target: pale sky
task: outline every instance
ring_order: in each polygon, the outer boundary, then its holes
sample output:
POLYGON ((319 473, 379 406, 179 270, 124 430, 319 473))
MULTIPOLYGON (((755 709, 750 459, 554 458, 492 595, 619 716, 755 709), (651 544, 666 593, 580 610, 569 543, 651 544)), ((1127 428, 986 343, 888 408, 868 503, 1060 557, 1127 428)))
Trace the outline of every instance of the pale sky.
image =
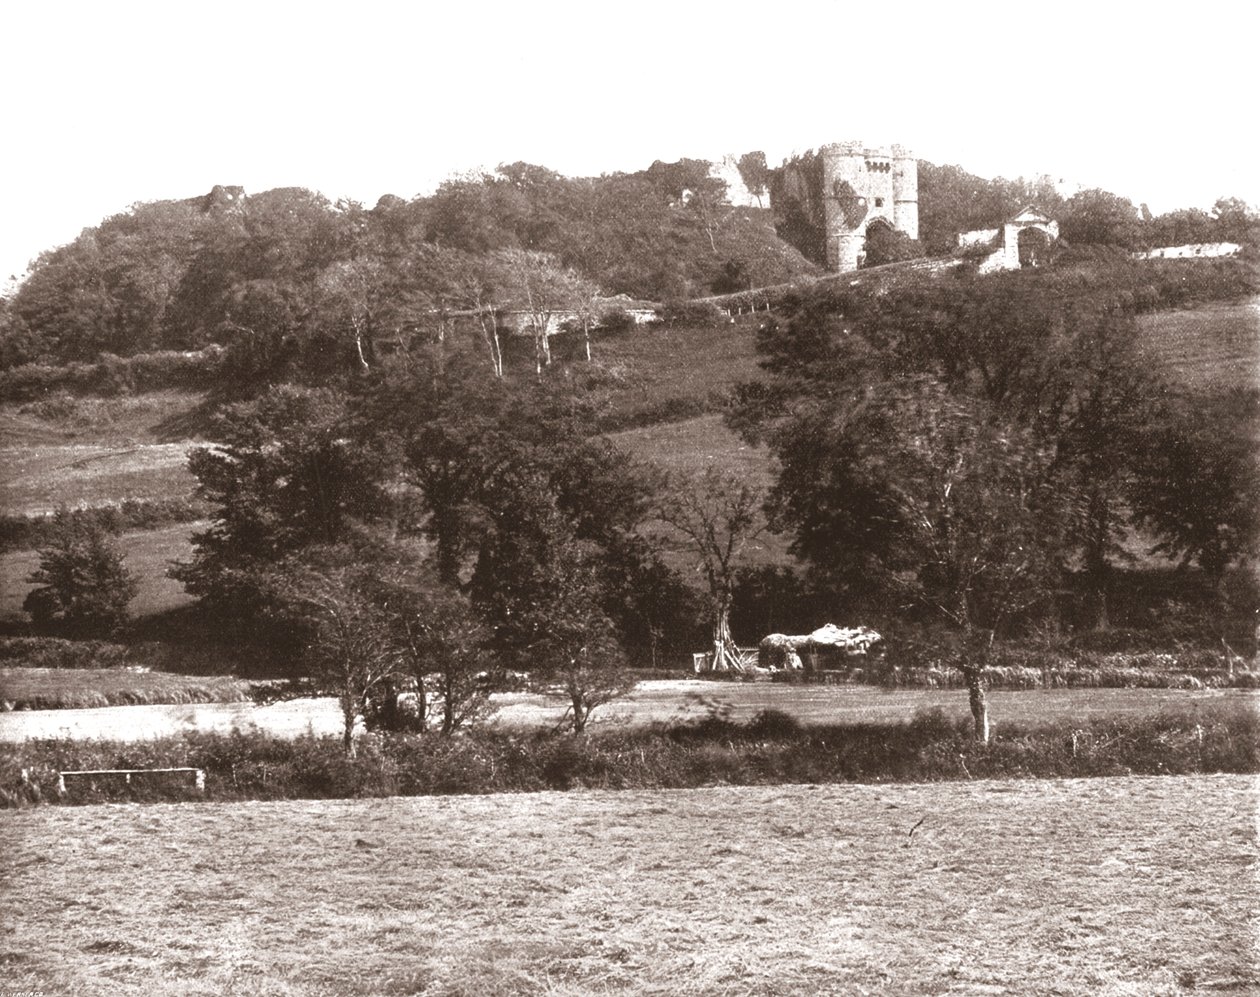
POLYGON ((413 198, 454 172, 524 159, 572 176, 646 168, 654 159, 710 158, 762 148, 773 166, 791 153, 834 141, 900 142, 925 160, 958 164, 985 177, 1048 174, 1069 183, 1110 189, 1158 212, 1236 195, 1260 207, 1260 144, 1255 107, 1260 88, 1260 5, 1245 0, 1193 2, 922 3, 899 0, 858 4, 816 0, 596 3, 535 2, 421 3, 132 2, 21 0, 0 9, 1 177, 9 194, 0 231, 0 287, 37 255, 136 202, 201 195, 217 183, 243 185, 250 194, 279 186, 301 186, 373 204, 385 192, 413 198))

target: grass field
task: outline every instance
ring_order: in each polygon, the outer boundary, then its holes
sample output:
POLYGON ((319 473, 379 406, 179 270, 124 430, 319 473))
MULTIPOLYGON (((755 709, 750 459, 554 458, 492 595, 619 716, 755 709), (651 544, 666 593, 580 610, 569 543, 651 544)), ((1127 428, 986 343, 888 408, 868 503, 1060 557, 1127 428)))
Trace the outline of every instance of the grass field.
MULTIPOLYGON (((737 384, 758 375, 755 333, 765 316, 751 315, 714 327, 644 327, 595 341, 591 359, 606 372, 603 382, 607 402, 622 419, 632 413, 661 413, 670 404, 720 404, 723 397, 737 384)), ((574 370, 583 369, 581 360, 574 370)))
POLYGON ((1260 390, 1260 298, 1237 303, 1207 305, 1195 309, 1153 313, 1138 318, 1144 341, 1152 356, 1179 380, 1196 390, 1220 391, 1235 387, 1260 390))
POLYGON ((791 786, 348 801, 41 808, 5 814, 0 826, 0 963, 9 992, 177 995, 264 993, 278 995, 822 995, 1054 994, 1063 997, 1257 992, 1257 781, 1244 775, 877 786, 791 786))
POLYGON ((121 705, 156 704, 223 703, 249 700, 249 683, 223 676, 191 676, 158 672, 143 672, 126 669, 58 669, 21 667, 17 668, 0 668, 0 700, 17 709, 87 709, 121 705))
POLYGON ((60 395, 34 402, 0 404, 0 447, 60 445, 75 442, 121 447, 141 443, 166 443, 198 438, 205 427, 206 398, 204 393, 171 389, 140 394, 101 398, 60 395))
MULTIPOLYGON (((166 571, 171 561, 191 557, 191 534, 205 528, 205 522, 193 522, 151 531, 127 533, 120 538, 120 545, 126 557, 126 565, 139 578, 139 592, 130 605, 131 615, 141 617, 176 608, 192 601, 180 583, 166 577, 166 571)), ((28 619, 22 611, 22 603, 31 586, 26 580, 38 564, 38 555, 32 551, 0 553, 0 620, 28 619)))
MULTIPOLYGON (((713 710, 728 711, 735 722, 746 723, 764 708, 783 711, 803 722, 817 724, 906 721, 921 710, 939 708, 952 719, 969 717, 967 694, 961 690, 906 689, 888 690, 867 686, 797 686, 766 683, 744 684, 695 680, 642 681, 630 696, 594 713, 592 731, 632 724, 702 719, 713 710)), ((0 743, 52 737, 132 741, 156 738, 189 730, 220 731, 254 728, 279 737, 295 737, 305 733, 336 734, 343 724, 335 699, 296 699, 265 706, 236 702, 214 704, 117 706, 107 709, 54 709, 0 713, 0 743)), ((995 735, 1001 737, 1003 726, 1069 720, 1085 723, 1098 718, 1210 709, 1231 703, 1244 703, 1260 709, 1260 692, 1245 690, 1055 689, 1040 691, 990 691, 988 697, 995 735)), ((560 699, 525 693, 496 694, 495 722, 511 727, 554 728, 566 707, 560 699)))
POLYGON ((137 444, 118 447, 81 444, 75 445, 10 448, 0 450, 0 509, 9 514, 46 515, 62 504, 72 507, 118 504, 124 499, 188 498, 196 483, 187 468, 188 443, 160 444, 137 444))

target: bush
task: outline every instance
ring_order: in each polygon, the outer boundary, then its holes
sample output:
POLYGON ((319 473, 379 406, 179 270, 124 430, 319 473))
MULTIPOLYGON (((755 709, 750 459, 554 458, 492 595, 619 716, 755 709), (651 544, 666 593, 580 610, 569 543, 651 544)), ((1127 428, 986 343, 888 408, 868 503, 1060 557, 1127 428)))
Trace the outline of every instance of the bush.
POLYGON ((598 327, 605 333, 611 334, 632 331, 636 326, 635 317, 623 307, 614 307, 602 313, 599 317, 598 327))
POLYGON ((37 627, 59 626, 68 631, 86 634, 109 633, 120 627, 127 617, 127 607, 138 588, 137 579, 124 565, 124 555, 113 540, 118 531, 115 525, 72 516, 64 506, 53 516, 47 541, 39 550, 39 566, 28 580, 38 584, 27 596, 22 606, 37 627))
POLYGON ((34 668, 67 669, 102 669, 123 667, 132 663, 129 648, 124 645, 98 641, 78 641, 49 637, 17 637, 13 638, 0 638, 0 662, 34 668))
POLYGON ((709 326, 727 323, 730 319, 719 306, 712 302, 697 300, 672 300, 663 303, 660 314, 663 321, 670 325, 680 324, 709 326))

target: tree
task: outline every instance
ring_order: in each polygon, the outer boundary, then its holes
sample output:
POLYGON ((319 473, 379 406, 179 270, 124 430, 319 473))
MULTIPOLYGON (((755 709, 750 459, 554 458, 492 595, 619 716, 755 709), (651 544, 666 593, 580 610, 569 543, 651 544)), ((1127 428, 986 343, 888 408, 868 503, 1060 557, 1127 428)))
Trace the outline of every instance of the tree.
POLYGON ((592 284, 547 254, 520 250, 505 250, 495 255, 505 279, 504 293, 506 300, 524 313, 535 344, 536 373, 541 376, 543 367, 551 364, 550 338, 563 319, 570 315, 579 315, 598 291, 592 284))
POLYGON ((938 385, 926 382, 896 400, 890 425, 898 438, 887 441, 886 479, 898 517, 903 563, 912 566, 912 575, 903 582, 915 597, 958 631, 961 639, 954 662, 966 679, 977 740, 988 741, 990 725, 982 675, 994 636, 1028 609, 1047 599, 1058 571, 1061 545, 1056 531, 1061 518, 1049 480, 1050 455, 1039 449, 1031 433, 993 418, 978 405, 951 397, 938 385))
POLYGON ((867 227, 864 266, 870 267, 922 257, 923 253, 921 245, 905 233, 895 229, 881 220, 877 220, 867 227))
POLYGON ((1256 497, 1260 492, 1260 474, 1250 424, 1235 422, 1207 409, 1201 402, 1171 402, 1147 427, 1141 445, 1143 454, 1133 482, 1132 499, 1138 521, 1159 538, 1153 550, 1185 563, 1197 562, 1215 589, 1219 589, 1226 569, 1232 564, 1260 554, 1260 521, 1256 514, 1256 497))
POLYGON ((1117 246, 1129 249, 1137 248, 1143 241, 1143 224, 1139 212, 1129 200, 1101 189, 1090 189, 1075 194, 1066 202, 1060 222, 1061 237, 1070 244, 1091 244, 1117 246))
POLYGON ((730 629, 730 615, 740 558, 747 547, 766 527, 760 511, 764 496, 734 476, 710 467, 702 474, 673 480, 659 510, 660 518, 681 534, 690 550, 698 559, 698 566, 705 578, 713 627, 713 670, 743 669, 730 629))
POLYGON ((755 151, 744 154, 738 158, 736 165, 741 179, 750 193, 757 199, 758 207, 764 207, 762 199, 768 192, 771 173, 768 167, 764 151, 755 151))
POLYGON ((49 543, 38 550, 39 566, 27 579, 37 586, 28 593, 22 607, 41 628, 58 621, 70 632, 78 634, 107 634, 121 626, 127 618, 127 607, 138 591, 137 580, 124 564, 124 557, 113 536, 97 520, 72 514, 64 505, 55 510, 49 543))
POLYGON ((486 715, 489 710, 490 678, 495 669, 488 646, 491 630, 476 614, 466 596, 421 573, 402 574, 392 573, 382 580, 381 595, 388 607, 393 645, 402 672, 409 676, 416 690, 421 732, 433 711, 429 698, 436 700, 441 733, 446 736, 486 715))
POLYGON ((216 426, 217 447, 192 450, 188 466, 198 481, 198 493, 215 508, 211 527, 193 536, 192 561, 178 563, 170 572, 192 594, 202 596, 226 618, 244 623, 254 618, 263 601, 258 580, 271 566, 303 548, 341 544, 353 538, 358 525, 382 517, 393 505, 383 486, 385 470, 375 452, 353 442, 345 400, 329 390, 281 386, 255 401, 226 407, 216 426))
POLYGON ((358 552, 342 546, 309 551, 305 559, 292 558, 277 567, 269 576, 271 596, 279 603, 279 614, 304 626, 309 636, 304 658, 322 691, 337 696, 343 719, 343 747, 348 756, 355 755, 354 727, 367 714, 372 695, 399 670, 386 608, 374 598, 371 569, 359 563, 358 552))

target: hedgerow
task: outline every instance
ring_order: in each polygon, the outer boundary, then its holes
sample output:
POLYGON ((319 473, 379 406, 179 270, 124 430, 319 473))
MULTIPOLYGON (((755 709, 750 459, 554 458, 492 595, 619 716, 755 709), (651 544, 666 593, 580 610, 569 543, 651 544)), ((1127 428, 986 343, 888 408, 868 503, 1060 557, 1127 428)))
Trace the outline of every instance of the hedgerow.
POLYGON ((954 780, 972 778, 1032 778, 1260 771, 1260 717, 1245 704, 1217 704, 1191 711, 999 727, 987 746, 972 739, 969 719, 951 720, 939 709, 921 712, 908 722, 805 726, 770 711, 741 726, 715 714, 699 722, 617 730, 578 737, 488 729, 448 738, 431 735, 364 735, 353 758, 345 756, 339 737, 304 736, 288 740, 246 730, 225 734, 195 732, 137 743, 37 739, 0 750, 0 805, 187 797, 191 791, 174 785, 103 780, 95 789, 78 789, 64 798, 56 796, 57 773, 68 770, 193 766, 206 770, 204 798, 214 800, 369 797, 604 788, 687 788, 716 785, 954 780))

